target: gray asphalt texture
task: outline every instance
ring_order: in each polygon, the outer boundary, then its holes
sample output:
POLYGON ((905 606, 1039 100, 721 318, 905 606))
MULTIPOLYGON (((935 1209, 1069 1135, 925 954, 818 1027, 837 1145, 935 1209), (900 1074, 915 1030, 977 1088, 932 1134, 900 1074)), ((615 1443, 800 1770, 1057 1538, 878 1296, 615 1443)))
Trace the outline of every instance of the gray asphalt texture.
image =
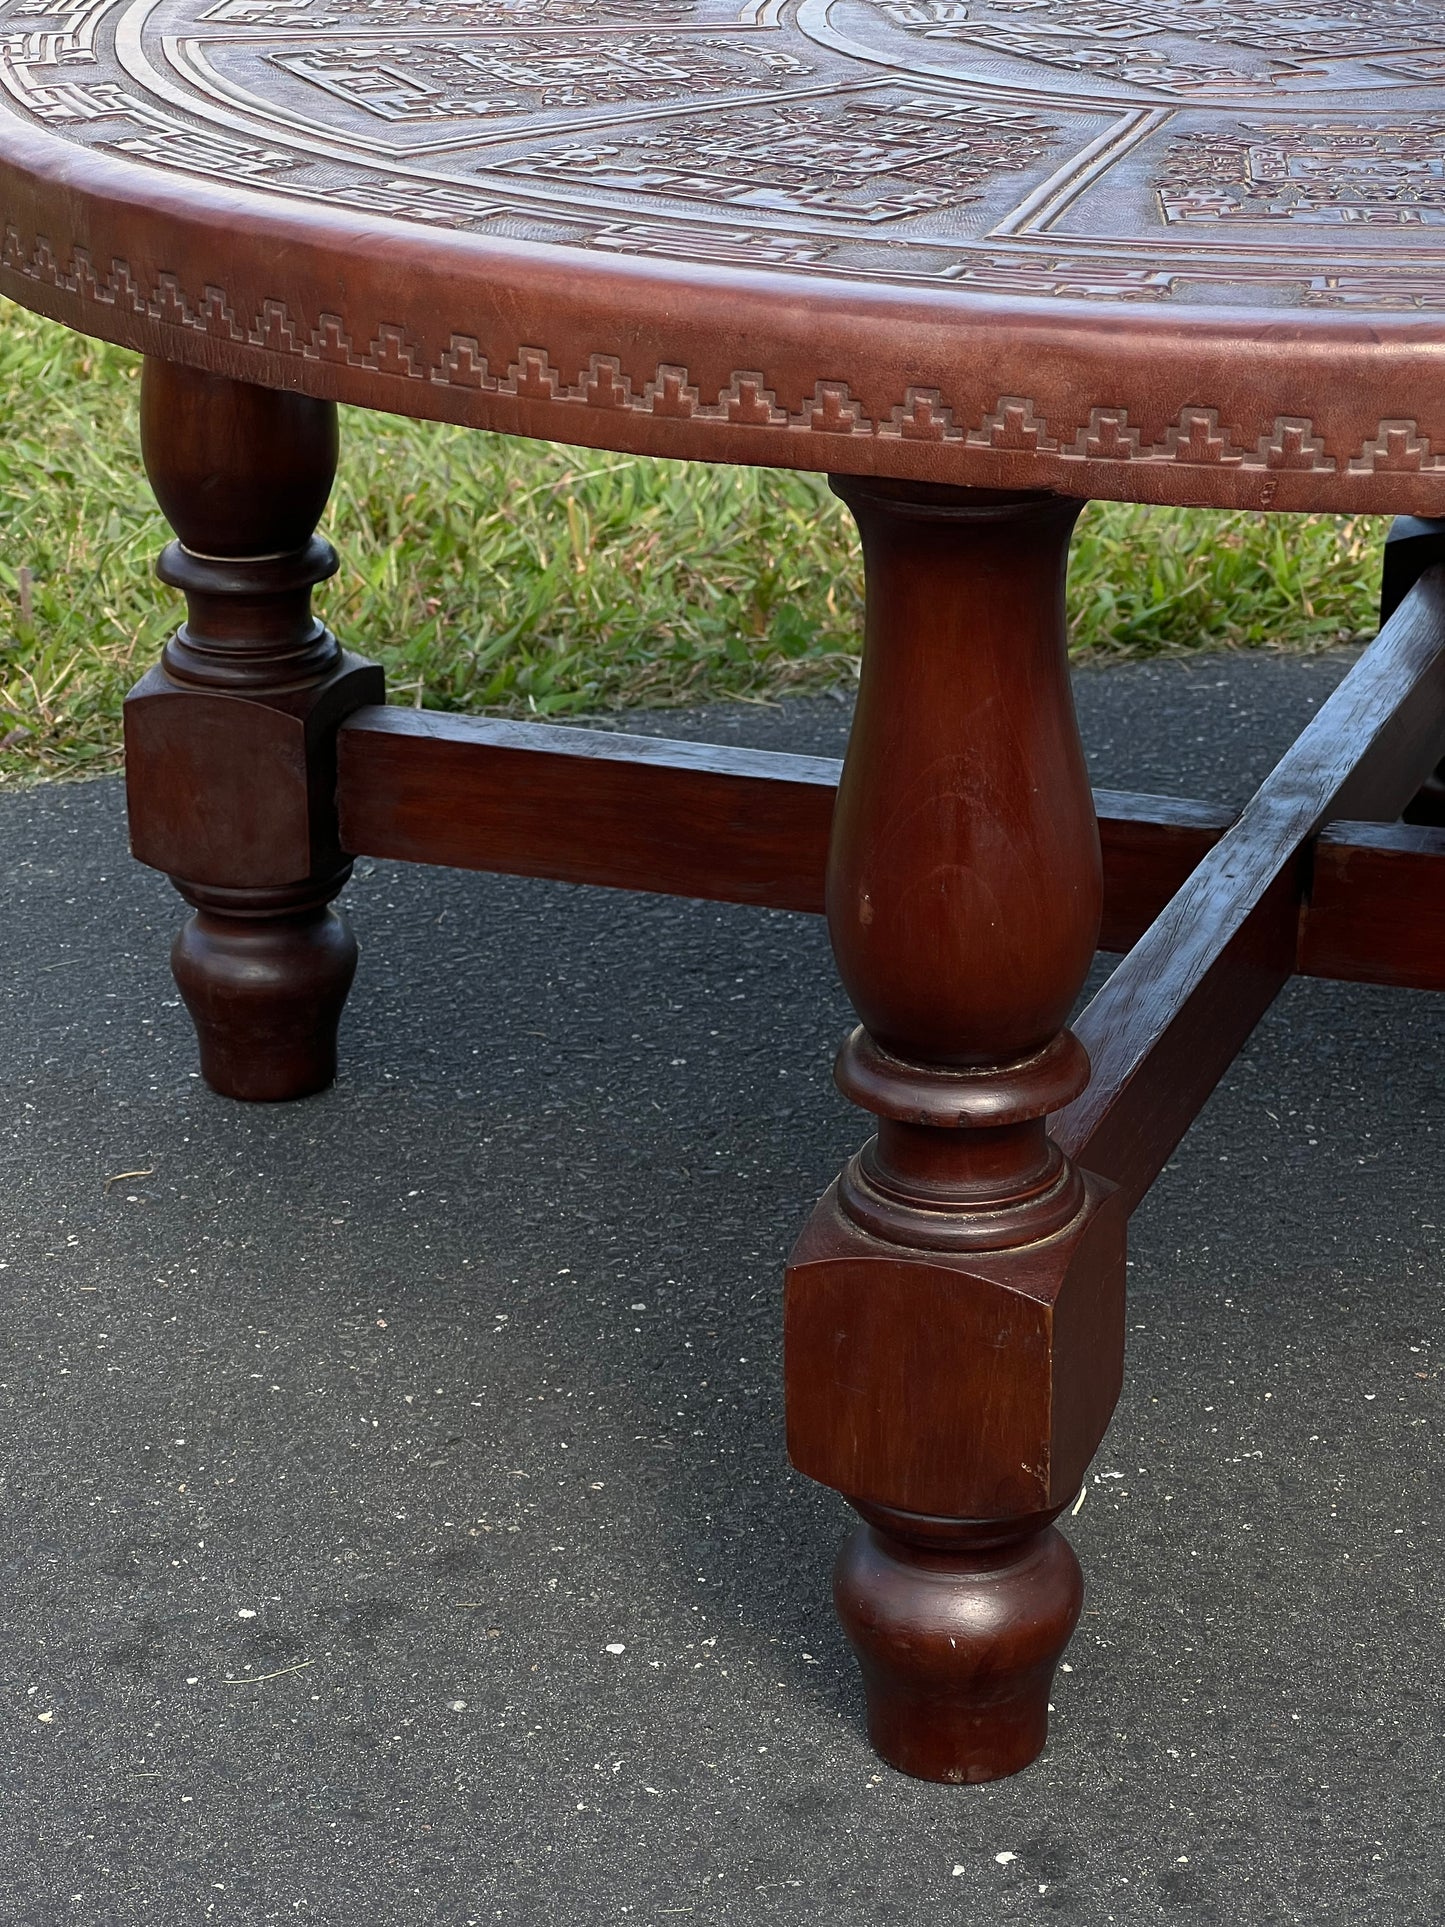
MULTIPOLYGON (((828 1607, 828 1574, 847 1508, 789 1471, 782 1447, 779 1342, 781 1265, 812 1201, 863 1132, 828 1077, 848 1016, 820 926, 803 917, 363 863, 348 896, 364 952, 335 1091, 291 1108, 246 1108, 205 1092, 165 962, 180 903, 125 856, 120 788, 110 780, 1 798, 0 1288, 3 1292, 0 1921, 16 1926, 298 1922, 327 1927, 1005 1923, 1438 1923, 1443 1917, 1440 1499, 1445 1010, 1422 995, 1299 983, 1285 993, 1133 1222, 1128 1388, 1070 1531, 1090 1586, 1044 1759, 1016 1780, 964 1791, 912 1783, 867 1750, 854 1671, 828 1607)), ((1099 782, 1241 800, 1344 671, 1347 660, 1223 657, 1082 673, 1077 694, 1099 782)), ((835 753, 847 705, 826 699, 642 720, 650 730, 835 753)))

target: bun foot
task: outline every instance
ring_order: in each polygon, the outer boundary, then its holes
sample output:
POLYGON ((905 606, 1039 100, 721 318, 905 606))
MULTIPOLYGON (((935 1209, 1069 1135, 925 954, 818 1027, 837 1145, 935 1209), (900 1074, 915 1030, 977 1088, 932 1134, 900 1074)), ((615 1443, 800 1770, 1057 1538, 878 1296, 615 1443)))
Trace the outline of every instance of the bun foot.
POLYGON ((221 1095, 249 1102, 286 1101, 326 1089, 336 1079, 338 1022, 357 966, 357 943, 343 916, 324 905, 282 916, 222 916, 201 908, 180 931, 171 954, 174 976, 197 1033, 202 1074, 208 1086, 221 1095))
POLYGON ((835 1575, 835 1599, 842 1623, 860 1664, 866 1693, 870 1742, 886 1762, 917 1778, 954 1784, 979 1783, 1015 1774, 1036 1759, 1047 1739, 1049 1694, 1055 1671, 1080 1613, 1084 1586, 1078 1561, 1066 1540, 1050 1525, 1001 1546, 966 1542, 966 1526, 945 1537, 942 1522, 917 1522, 932 1544, 907 1543, 873 1526, 862 1526, 843 1544, 835 1575))

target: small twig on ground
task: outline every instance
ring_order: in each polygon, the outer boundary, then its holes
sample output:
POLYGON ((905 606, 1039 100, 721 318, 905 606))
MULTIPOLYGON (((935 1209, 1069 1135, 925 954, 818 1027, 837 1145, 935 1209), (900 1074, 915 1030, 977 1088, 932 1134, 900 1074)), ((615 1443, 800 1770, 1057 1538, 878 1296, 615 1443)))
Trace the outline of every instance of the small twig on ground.
POLYGON ((249 1684, 262 1683, 289 1674, 295 1673, 314 1665, 314 1660, 310 1659, 263 1675, 240 1678, 224 1676, 222 1682, 228 1684, 249 1684))

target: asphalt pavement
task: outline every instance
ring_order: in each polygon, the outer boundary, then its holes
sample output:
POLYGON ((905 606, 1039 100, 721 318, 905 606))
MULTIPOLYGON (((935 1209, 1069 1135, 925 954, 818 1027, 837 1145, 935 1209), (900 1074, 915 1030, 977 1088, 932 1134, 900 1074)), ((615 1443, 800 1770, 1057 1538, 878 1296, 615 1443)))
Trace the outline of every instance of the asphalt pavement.
MULTIPOLYGON (((347 896, 364 951, 334 1091, 296 1106, 247 1109, 204 1090, 165 961, 180 902, 125 855, 120 786, 109 780, 0 796, 0 1565, 0 1921, 18 1927, 305 1923, 310 1927, 987 1927, 1019 1922, 1434 1927, 1445 1917, 1441 1559, 1445 1010, 1422 995, 1296 982, 1279 1001, 1133 1221, 1128 1386, 1070 1532, 1090 1588, 1043 1759, 1017 1779, 969 1790, 912 1783, 868 1752, 854 1670, 828 1606, 828 1571, 848 1510, 789 1470, 782 1446, 779 1279, 790 1240, 862 1129, 828 1077, 848 1016, 820 925, 798 916, 364 862, 347 896)), ((1344 671, 1348 659, 1231 656, 1085 671, 1076 686, 1098 782, 1241 801, 1344 671)), ((827 697, 630 721, 628 726, 828 754, 842 749, 848 705, 827 697)))

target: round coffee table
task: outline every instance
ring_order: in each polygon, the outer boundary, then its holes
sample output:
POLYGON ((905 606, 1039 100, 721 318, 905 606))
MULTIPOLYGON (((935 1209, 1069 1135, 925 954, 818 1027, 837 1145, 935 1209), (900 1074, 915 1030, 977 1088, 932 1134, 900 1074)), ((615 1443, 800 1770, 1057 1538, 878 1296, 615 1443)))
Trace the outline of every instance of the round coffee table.
POLYGON ((1079 1567, 1053 1522, 1078 1491, 1121 1384, 1125 1221, 1253 1025, 1294 969, 1445 988, 1441 832, 1395 822, 1445 748, 1445 535, 1426 519, 1399 526, 1381 637, 1243 814, 1089 792, 1068 686, 1062 592, 1070 529, 1085 499, 1445 516, 1445 18, 1433 0, 1218 0, 55 0, 0 0, 0 288, 31 308, 146 354, 141 431, 148 472, 177 537, 160 562, 190 613, 127 707, 133 846, 194 904, 174 960, 213 1087, 246 1100, 295 1097, 327 1083, 356 948, 330 904, 360 852, 822 909, 860 1023, 837 1074, 879 1129, 819 1205, 794 1254, 786 1295, 789 1447, 798 1466, 846 1494, 865 1519, 839 1561, 837 1603, 863 1666, 874 1744, 908 1772, 962 1782, 1017 1770, 1044 1744, 1050 1678, 1080 1609, 1079 1567), (378 668, 342 651, 309 606, 336 558, 315 532, 335 470, 337 402, 644 454, 828 471, 861 525, 869 583, 865 669, 845 766, 387 710, 378 668), (1073 1032, 1067 1020, 1102 932, 1130 954, 1073 1032))

